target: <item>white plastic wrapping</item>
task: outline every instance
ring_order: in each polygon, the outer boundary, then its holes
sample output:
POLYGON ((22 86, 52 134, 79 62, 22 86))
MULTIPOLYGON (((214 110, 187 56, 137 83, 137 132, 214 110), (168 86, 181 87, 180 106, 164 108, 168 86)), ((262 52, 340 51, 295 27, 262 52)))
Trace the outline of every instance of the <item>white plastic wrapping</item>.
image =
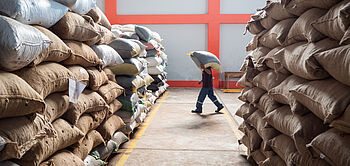
POLYGON ((149 62, 148 66, 151 67, 160 65, 163 61, 164 60, 160 57, 156 57, 158 56, 154 57, 150 57, 144 58, 149 62))
POLYGON ((60 3, 68 7, 72 7, 76 2, 78 0, 53 0, 60 3))
POLYGON ((14 71, 24 67, 30 63, 45 49, 52 43, 49 38, 37 29, 31 26, 23 24, 17 21, 10 18, 4 16, 0 16, 0 67, 4 70, 10 71, 14 71))
POLYGON ((124 61, 118 53, 111 47, 107 45, 93 45, 92 48, 101 60, 103 62, 103 66, 102 67, 104 68, 108 66, 116 66, 116 65, 124 63, 124 61))
POLYGON ((148 73, 151 75, 157 75, 163 73, 164 69, 163 70, 163 66, 159 65, 157 66, 149 67, 148 69, 148 73))
POLYGON ((106 165, 106 161, 105 163, 104 161, 95 159, 93 156, 89 155, 84 159, 84 162, 85 166, 102 166, 106 165))
POLYGON ((77 0, 75 4, 71 7, 71 10, 75 12, 76 13, 83 15, 88 13, 90 10, 96 6, 96 0, 77 0))
POLYGON ((27 24, 35 24, 43 26, 47 28, 51 27, 53 25, 61 19, 68 11, 68 7, 65 6, 57 2, 49 0, 0 0, 0 12, 4 13, 22 23, 27 24))

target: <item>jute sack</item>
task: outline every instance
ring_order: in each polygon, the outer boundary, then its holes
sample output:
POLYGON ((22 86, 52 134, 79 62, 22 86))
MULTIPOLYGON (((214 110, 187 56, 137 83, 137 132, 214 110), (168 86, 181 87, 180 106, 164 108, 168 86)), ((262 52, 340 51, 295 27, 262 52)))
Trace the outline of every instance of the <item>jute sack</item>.
POLYGON ((115 82, 116 82, 115 75, 110 68, 104 68, 103 70, 106 74, 108 78, 108 80, 115 82))
POLYGON ((83 132, 85 136, 89 131, 96 129, 101 123, 102 123, 106 116, 106 111, 102 110, 104 111, 93 112, 89 113, 85 113, 81 116, 80 117, 76 125, 75 126, 83 132))
POLYGON ((292 73, 298 76, 309 80, 322 79, 329 77, 329 74, 322 68, 321 68, 319 64, 314 57, 316 53, 331 49, 337 47, 338 47, 338 42, 334 40, 328 38, 318 42, 306 44, 307 43, 296 43, 287 47, 282 51, 275 54, 276 59, 281 63, 281 65, 292 73))
POLYGON ((108 45, 110 46, 117 51, 120 56, 124 59, 131 58, 136 56, 140 53, 141 49, 139 45, 136 43, 130 40, 121 38, 117 38, 119 39, 116 39, 108 45))
POLYGON ((48 37, 51 41, 51 42, 50 46, 41 52, 38 57, 34 59, 34 61, 30 64, 33 66, 35 66, 41 63, 42 62, 47 61, 60 62, 68 58, 71 54, 71 49, 57 36, 49 30, 43 27, 39 26, 34 26, 35 28, 39 30, 48 37))
POLYGON ((33 120, 32 118, 23 116, 20 117, 3 119, 0 122, 0 160, 3 161, 9 159, 15 158, 19 159, 20 158, 39 141, 48 137, 52 137, 56 134, 51 124, 46 121, 42 116, 37 114, 33 120))
POLYGON ((61 19, 65 14, 68 10, 68 8, 61 4, 54 1, 42 0, 2 0, 0 3, 0 12, 4 15, 8 16, 24 24, 31 24, 40 25, 49 28, 61 19))
POLYGON ((69 78, 73 78, 74 76, 72 72, 63 66, 59 64, 55 63, 44 63, 32 68, 24 68, 20 70, 15 72, 18 76, 25 80, 28 84, 42 96, 42 98, 45 98, 50 94, 55 92, 59 92, 68 90, 68 88, 69 78))
POLYGON ((260 44, 259 42, 259 38, 264 35, 267 31, 268 30, 263 30, 263 31, 253 37, 249 43, 247 44, 246 49, 247 53, 249 51, 255 50, 257 48, 262 46, 261 42, 260 44))
POLYGON ((310 113, 306 115, 302 116, 293 114, 292 113, 289 106, 280 107, 266 115, 263 119, 267 121, 269 124, 282 133, 287 135, 293 139, 296 148, 300 154, 307 155, 305 154, 312 155, 307 148, 306 145, 311 142, 313 138, 314 138, 321 133, 327 130, 329 127, 323 124, 322 120, 318 119, 314 114, 310 113))
POLYGON ((260 163, 264 161, 266 158, 266 156, 259 150, 255 150, 257 151, 251 152, 251 153, 248 157, 248 161, 250 157, 251 158, 257 163, 260 163))
POLYGON ((248 103, 245 103, 240 106, 235 114, 236 115, 246 120, 251 114, 257 110, 258 109, 248 103))
POLYGON ((111 67, 124 63, 124 61, 118 53, 111 47, 107 45, 93 45, 92 48, 95 52, 98 57, 99 57, 102 62, 103 63, 102 68, 104 68, 108 66, 112 66, 111 67))
POLYGON ((91 130, 83 139, 82 142, 77 142, 79 143, 74 144, 70 147, 69 147, 74 155, 78 156, 82 160, 86 158, 91 150, 100 144, 103 143, 105 144, 104 140, 101 135, 100 133, 95 130, 91 130))
POLYGON ((267 93, 265 93, 265 94, 261 96, 259 102, 253 105, 255 105, 259 110, 263 111, 265 115, 277 108, 281 106, 282 105, 275 100, 267 93))
POLYGON ((122 75, 135 76, 139 74, 140 74, 140 72, 144 70, 144 68, 142 64, 139 60, 135 58, 130 58, 132 59, 124 59, 124 63, 118 65, 110 68, 115 75, 122 75))
POLYGON ((62 150, 57 152, 44 162, 40 163, 40 166, 59 166, 68 165, 81 166, 85 166, 84 162, 77 156, 75 155, 71 152, 67 150, 62 150))
POLYGON ((62 62, 63 64, 68 65, 81 65, 82 67, 86 67, 97 66, 102 65, 102 63, 92 48, 85 44, 80 42, 72 41, 65 40, 64 42, 70 47, 72 51, 72 55, 67 59, 62 62))
MULTIPOLYGON (((0 33, 1 38, 0 39, 0 67, 4 70, 10 71, 14 71, 22 68, 26 66, 32 62, 42 51, 49 47, 51 42, 49 38, 44 34, 37 29, 31 26, 23 24, 17 21, 10 18, 4 16, 0 16, 0 29, 2 29, 0 33)), ((5 2, 4 0, 0 2, 5 2)))
POLYGON ((319 18, 325 14, 326 14, 327 10, 316 8, 312 8, 301 15, 295 22, 289 31, 288 35, 285 41, 284 45, 288 45, 293 44, 300 41, 308 41, 308 43, 316 42, 326 37, 315 29, 311 24, 313 21, 319 18))
POLYGON ((256 66, 261 67, 273 69, 277 72, 284 74, 292 74, 286 69, 285 69, 277 59, 275 56, 275 54, 279 52, 279 51, 283 49, 283 47, 282 46, 278 46, 270 51, 267 55, 262 58, 260 58, 256 65, 256 66))
POLYGON ((253 79, 256 78, 254 77, 260 73, 260 71, 254 67, 254 64, 252 59, 250 58, 252 57, 247 56, 240 70, 241 72, 245 72, 245 78, 247 82, 249 82, 253 83, 253 79))
POLYGON ((350 151, 350 135, 337 130, 333 128, 321 134, 314 139, 312 141, 310 144, 313 150, 314 150, 319 154, 322 156, 325 156, 325 160, 331 164, 332 165, 350 165, 350 157, 349 159, 350 151))
POLYGON ((326 123, 330 123, 336 118, 342 115, 345 110, 350 102, 350 89, 348 86, 344 85, 333 79, 327 79, 325 80, 313 81, 302 84, 291 89, 291 93, 295 96, 295 98, 312 112, 319 118, 323 120, 326 123))
POLYGON ((267 146, 267 141, 265 140, 263 140, 260 147, 260 151, 262 152, 265 157, 266 155, 266 158, 272 157, 278 155, 272 150, 271 146, 270 148, 268 144, 267 146), (264 147, 269 147, 269 149, 267 149, 264 147))
POLYGON ((330 125, 330 126, 335 128, 340 131, 344 132, 348 134, 350 134, 350 107, 349 105, 343 115, 339 118, 334 120, 330 125))
MULTIPOLYGON (((250 115, 246 121, 246 123, 247 123, 254 127, 257 131, 259 135, 264 141, 268 141, 273 138, 280 134, 281 133, 272 127, 268 126, 266 122, 263 118, 264 117, 264 113, 262 111, 258 110, 257 110, 251 116, 250 115)), ((266 145, 265 145, 264 149, 267 150, 271 150, 271 148, 266 145)))
POLYGON ((269 48, 272 49, 278 46, 282 46, 285 41, 285 40, 287 37, 290 29, 296 20, 295 18, 288 18, 290 19, 286 19, 279 22, 272 28, 262 36, 259 38, 259 42, 264 46, 269 48))
POLYGON ((267 30, 268 30, 270 29, 278 23, 278 21, 274 19, 270 16, 267 16, 263 18, 260 20, 260 23, 262 26, 263 27, 267 30))
POLYGON ((246 79, 246 72, 237 82, 237 84, 243 86, 244 87, 248 87, 252 88, 254 85, 246 79))
POLYGON ((49 95, 45 100, 46 106, 45 110, 43 114, 44 118, 51 123, 52 122, 60 117, 68 110, 69 104, 69 98, 67 95, 58 93, 56 93, 49 95))
POLYGON ((303 13, 312 8, 315 8, 328 9, 340 2, 342 0, 281 0, 281 2, 283 6, 288 12, 298 16, 302 15, 303 13))
POLYGON ((107 115, 108 118, 114 114, 116 112, 122 107, 122 103, 118 100, 117 99, 113 100, 113 102, 109 104, 109 107, 107 115))
POLYGON ((291 109, 292 112, 297 114, 302 115, 310 112, 309 111, 309 110, 296 100, 294 96, 288 91, 294 87, 302 84, 308 82, 308 80, 304 79, 294 75, 292 75, 288 77, 278 85, 275 87, 269 90, 269 95, 275 100, 280 103, 290 105, 291 109))
POLYGON ((242 94, 241 98, 246 102, 253 103, 258 103, 260 98, 263 94, 267 93, 266 91, 258 87, 254 87, 250 89, 249 90, 242 94))
POLYGON ((282 5, 280 1, 276 1, 273 0, 265 2, 268 4, 262 9, 265 10, 267 15, 272 17, 273 19, 278 20, 286 20, 286 19, 295 17, 295 16, 287 11, 282 5))
POLYGON ((83 17, 78 14, 71 12, 67 12, 62 18, 62 19, 55 24, 55 25, 50 28, 50 30, 62 39, 67 40, 74 40, 84 42, 92 39, 99 35, 99 34, 93 25, 93 22, 91 22, 92 18, 88 19, 88 17, 83 17))
POLYGON ((67 66, 68 70, 70 70, 73 74, 76 81, 83 83, 88 86, 89 84, 89 75, 86 69, 78 65, 73 65, 75 66, 67 66))
POLYGON ((89 86, 91 90, 97 91, 100 87, 108 82, 108 78, 106 74, 103 70, 99 71, 97 68, 93 67, 89 67, 88 69, 87 67, 87 71, 89 75, 89 86))
POLYGON ((344 0, 339 3, 335 5, 331 8, 329 10, 325 15, 312 22, 312 26, 317 30, 330 38, 340 41, 343 37, 345 32, 348 28, 350 24, 350 19, 349 21, 348 17, 350 13, 349 11, 350 7, 349 0, 344 0))
POLYGON ((269 157, 268 158, 259 164, 262 166, 287 166, 285 162, 277 155, 269 157))
POLYGON ((103 12, 99 7, 96 6, 90 10, 87 14, 88 15, 97 23, 105 27, 110 30, 112 29, 112 27, 108 19, 103 12))
POLYGON ((260 32, 264 30, 264 26, 263 28, 262 25, 261 26, 260 21, 251 19, 247 24, 246 26, 246 30, 250 32, 251 34, 255 34, 255 35, 260 33, 260 32))
POLYGON ((314 56, 317 61, 333 78, 346 85, 350 86, 350 79, 349 81, 350 75, 350 48, 349 44, 344 46, 338 47, 333 49, 322 52, 314 55, 314 56))
POLYGON ((97 31, 100 35, 99 36, 101 37, 95 37, 94 39, 87 41, 86 40, 86 44, 90 45, 90 46, 94 44, 108 44, 115 40, 118 37, 116 36, 115 36, 113 32, 110 31, 110 30, 103 26, 96 23, 94 23, 94 26, 97 31))
POLYGON ((84 113, 103 111, 103 110, 106 111, 109 107, 108 105, 102 97, 96 92, 88 90, 84 90, 81 95, 80 95, 77 104, 71 103, 71 106, 70 104, 68 111, 61 117, 68 121, 72 124, 75 125, 78 121, 80 116, 84 113))
POLYGON ((123 94, 124 90, 125 89, 116 83, 111 81, 108 81, 108 83, 104 85, 103 85, 99 88, 97 92, 99 93, 106 102, 108 104, 112 103, 116 98, 122 94, 123 94))
POLYGON ((37 112, 42 113, 45 108, 45 103, 42 97, 26 82, 22 79, 16 75, 8 72, 0 71, 0 118, 4 118, 20 116, 26 115, 37 112))
POLYGON ((287 75, 273 71, 274 70, 268 70, 261 72, 261 73, 254 77, 253 82, 254 85, 265 90, 266 91, 268 91, 273 88, 280 84, 280 83, 288 77, 288 75, 287 75))
POLYGON ((21 159, 15 161, 19 164, 21 165, 32 166, 36 166, 47 159, 52 155, 59 150, 64 149, 69 146, 77 142, 80 138, 84 137, 83 133, 77 128, 76 127, 69 124, 69 123, 62 119, 56 119, 52 124, 54 128, 57 133, 57 137, 47 138, 44 139, 40 141, 31 148, 21 159))
POLYGON ((122 119, 118 116, 117 115, 113 115, 102 123, 96 130, 101 134, 105 141, 106 140, 110 140, 115 132, 116 131, 120 129, 125 126, 125 124, 122 119))
POLYGON ((264 47, 258 47, 249 54, 248 57, 251 57, 252 60, 255 68, 256 68, 260 71, 263 71, 267 69, 265 66, 258 65, 258 62, 266 56, 271 50, 271 49, 264 47))

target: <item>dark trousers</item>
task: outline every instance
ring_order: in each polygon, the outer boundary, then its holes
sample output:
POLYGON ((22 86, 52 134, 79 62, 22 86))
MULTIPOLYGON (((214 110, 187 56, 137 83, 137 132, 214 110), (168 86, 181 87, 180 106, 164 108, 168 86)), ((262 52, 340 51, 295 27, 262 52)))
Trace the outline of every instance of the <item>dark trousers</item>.
POLYGON ((210 99, 217 107, 221 107, 222 105, 217 99, 217 98, 214 94, 213 88, 205 88, 203 86, 199 94, 196 105, 196 109, 199 111, 202 111, 202 106, 207 94, 210 99))

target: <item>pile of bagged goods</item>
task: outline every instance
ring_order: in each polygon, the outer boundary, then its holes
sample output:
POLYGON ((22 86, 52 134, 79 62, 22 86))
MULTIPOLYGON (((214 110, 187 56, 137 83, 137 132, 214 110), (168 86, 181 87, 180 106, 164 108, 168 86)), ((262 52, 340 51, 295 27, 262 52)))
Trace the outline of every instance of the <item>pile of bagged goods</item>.
POLYGON ((0 72, 0 165, 22 165, 26 166, 65 165, 105 165, 110 155, 116 152, 121 144, 127 141, 129 135, 144 119, 147 113, 156 100, 167 88, 165 68, 167 64, 167 57, 160 43, 161 39, 159 35, 145 27, 132 25, 124 26, 112 26, 104 14, 96 5, 95 0, 1 0, 0 5, 0 72))
POLYGON ((332 165, 341 166, 350 165, 350 48, 350 0, 290 0, 274 1, 267 1, 267 5, 252 16, 247 26, 247 30, 255 35, 246 48, 248 53, 241 70, 246 74, 239 80, 239 84, 246 87, 238 98, 245 103, 238 109, 236 114, 245 120, 238 128, 245 134, 240 141, 248 148, 248 158, 253 159, 257 164, 271 166, 294 165, 311 166, 332 165))

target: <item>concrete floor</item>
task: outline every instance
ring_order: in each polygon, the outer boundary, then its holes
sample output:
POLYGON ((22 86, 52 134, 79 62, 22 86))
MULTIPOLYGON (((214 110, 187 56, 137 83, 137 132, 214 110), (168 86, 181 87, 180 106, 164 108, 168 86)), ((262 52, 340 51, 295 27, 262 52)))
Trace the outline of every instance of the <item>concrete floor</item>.
POLYGON ((242 135, 237 129, 239 124, 242 120, 240 118, 233 116, 238 107, 243 103, 237 99, 238 93, 224 93, 219 90, 215 90, 218 97, 225 104, 226 108, 219 113, 213 111, 217 108, 207 97, 203 106, 203 113, 199 115, 190 112, 195 106, 196 100, 200 90, 199 88, 169 88, 167 95, 160 98, 154 106, 152 111, 148 115, 145 122, 135 132, 132 140, 122 145, 119 151, 109 162, 109 166, 123 165, 128 166, 168 166, 187 165, 192 166, 215 165, 246 166, 250 165, 244 157, 246 148, 238 143, 238 137, 242 135))

